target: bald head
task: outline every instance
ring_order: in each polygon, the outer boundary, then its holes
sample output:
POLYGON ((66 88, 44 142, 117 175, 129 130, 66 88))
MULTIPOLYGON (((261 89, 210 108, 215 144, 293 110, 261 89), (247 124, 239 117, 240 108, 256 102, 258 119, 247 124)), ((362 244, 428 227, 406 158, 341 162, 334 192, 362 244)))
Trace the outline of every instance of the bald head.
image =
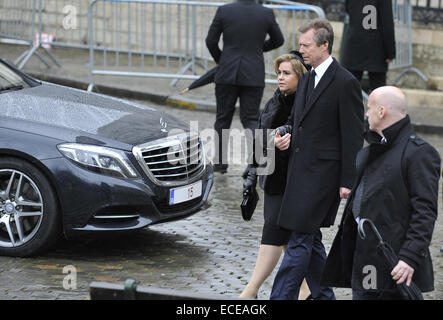
POLYGON ((407 115, 407 104, 405 96, 400 89, 392 86, 384 86, 376 89, 370 94, 368 102, 368 110, 366 113, 371 130, 375 131, 382 135, 382 130, 388 127, 402 119, 407 115))
POLYGON ((369 100, 372 96, 374 106, 377 107, 383 106, 388 109, 390 113, 397 113, 403 116, 407 115, 407 103, 406 98, 402 91, 396 87, 392 86, 383 86, 385 87, 380 87, 374 90, 370 95, 369 100))

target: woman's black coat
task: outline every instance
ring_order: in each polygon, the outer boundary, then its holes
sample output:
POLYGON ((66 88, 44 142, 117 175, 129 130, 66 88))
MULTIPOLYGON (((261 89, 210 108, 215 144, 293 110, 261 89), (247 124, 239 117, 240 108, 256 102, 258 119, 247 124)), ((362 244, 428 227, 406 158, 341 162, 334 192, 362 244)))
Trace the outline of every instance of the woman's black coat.
MULTIPOLYGON (((291 113, 295 95, 295 93, 285 96, 277 89, 271 99, 267 103, 263 111, 260 116, 259 125, 259 129, 263 129, 263 153, 265 157, 269 156, 267 149, 267 139, 269 142, 269 136, 266 129, 274 129, 286 124, 287 120, 291 113)), ((286 186, 286 181, 289 153, 288 151, 281 151, 275 147, 275 164, 274 171, 268 175, 261 175, 259 179, 259 184, 263 190, 269 194, 283 194, 286 186)))
POLYGON ((394 59, 396 55, 394 25, 392 9, 392 4, 390 0, 347 0, 345 4, 350 19, 346 34, 344 36, 342 55, 340 59, 341 64, 349 70, 376 72, 386 72, 388 67, 385 59, 394 59), (373 10, 364 11, 364 8, 376 8, 376 29, 367 28, 375 21, 368 20, 373 10))

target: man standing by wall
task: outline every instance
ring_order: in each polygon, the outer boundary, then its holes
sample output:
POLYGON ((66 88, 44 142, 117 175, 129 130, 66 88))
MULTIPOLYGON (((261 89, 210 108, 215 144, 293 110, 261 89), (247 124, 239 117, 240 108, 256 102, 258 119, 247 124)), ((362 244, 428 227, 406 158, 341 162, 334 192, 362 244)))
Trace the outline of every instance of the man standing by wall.
POLYGON ((386 85, 386 75, 389 63, 395 58, 396 54, 393 14, 392 9, 392 0, 346 0, 345 7, 350 19, 346 34, 344 36, 342 55, 340 59, 341 64, 351 72, 360 82, 362 77, 363 71, 368 71, 371 91, 378 87, 386 85))
POLYGON ((222 129, 230 129, 237 99, 240 98, 240 117, 243 127, 254 131, 258 126, 259 108, 264 88, 265 69, 263 53, 279 47, 283 44, 284 38, 276 21, 272 10, 264 7, 253 0, 239 0, 235 2, 219 7, 209 29, 206 39, 206 45, 213 58, 218 65, 218 70, 215 76, 215 89, 217 110, 214 128, 218 135, 218 147, 213 171, 226 172, 227 168, 227 155, 222 152, 227 152, 228 136, 222 137, 222 129), (218 43, 223 33, 223 51, 219 48, 218 43), (268 33, 270 38, 265 40, 268 33))
POLYGON ((369 97, 367 116, 369 124, 369 129, 366 139, 369 145, 357 154, 357 179, 344 211, 341 223, 328 257, 324 273, 324 283, 331 286, 352 287, 354 300, 402 299, 395 286, 404 282, 408 285, 413 281, 423 293, 434 290, 433 270, 429 247, 437 215, 438 185, 440 174, 440 156, 434 148, 416 135, 412 127, 408 116, 405 96, 397 87, 382 87, 373 91, 369 97), (377 240, 369 231, 364 241, 357 236, 357 221, 364 218, 372 220, 385 242, 392 246, 399 259, 397 264, 391 271, 384 263, 385 258, 377 249, 377 240), (365 281, 366 276, 372 280, 365 281))
POLYGON ((320 287, 320 280, 326 258, 326 252, 321 240, 320 227, 330 227, 334 222, 341 198, 347 198, 355 178, 355 157, 363 143, 363 118, 364 110, 359 82, 331 56, 334 35, 332 27, 328 21, 323 19, 316 19, 300 29, 299 50, 305 62, 314 68, 300 79, 294 104, 294 114, 290 122, 293 132, 282 137, 276 136, 274 145, 281 150, 290 149, 287 183, 279 215, 279 226, 293 231, 281 265, 275 279, 271 294, 271 299, 298 299, 298 290, 305 277, 314 299, 335 299, 332 289, 320 287))

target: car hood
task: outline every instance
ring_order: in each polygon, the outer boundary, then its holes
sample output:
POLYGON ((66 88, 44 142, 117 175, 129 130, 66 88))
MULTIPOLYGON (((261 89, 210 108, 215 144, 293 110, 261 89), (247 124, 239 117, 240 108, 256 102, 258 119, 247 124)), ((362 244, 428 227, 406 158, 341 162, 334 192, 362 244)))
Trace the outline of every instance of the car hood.
POLYGON ((188 130, 188 126, 184 123, 167 114, 160 112, 153 108, 133 102, 49 83, 43 82, 42 85, 17 91, 0 94, 0 113, 6 117, 25 120, 17 123, 30 123, 16 129, 35 133, 66 141, 72 139, 73 131, 79 131, 78 136, 91 136, 95 139, 104 138, 104 144, 108 144, 110 139, 127 145, 136 145, 164 137, 173 129, 188 130))

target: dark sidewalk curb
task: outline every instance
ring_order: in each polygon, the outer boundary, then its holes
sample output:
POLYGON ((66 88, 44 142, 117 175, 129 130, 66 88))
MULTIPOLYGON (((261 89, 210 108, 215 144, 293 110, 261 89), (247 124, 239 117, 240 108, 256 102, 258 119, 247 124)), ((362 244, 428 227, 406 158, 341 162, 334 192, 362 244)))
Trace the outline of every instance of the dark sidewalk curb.
MULTIPOLYGON (((178 95, 168 96, 157 93, 143 92, 97 84, 96 87, 98 92, 104 94, 121 98, 141 100, 147 100, 159 104, 174 108, 199 111, 213 112, 215 113, 216 108, 215 103, 201 100, 188 99, 178 95)), ((28 74, 40 80, 58 84, 83 90, 87 90, 88 84, 87 82, 40 73, 27 72, 28 74)), ((412 122, 413 126, 416 132, 427 134, 434 134, 443 135, 443 126, 412 122)))
POLYGON ((416 123, 412 122, 412 124, 416 132, 419 132, 425 134, 434 134, 443 135, 443 126, 440 126, 428 124, 416 123))

